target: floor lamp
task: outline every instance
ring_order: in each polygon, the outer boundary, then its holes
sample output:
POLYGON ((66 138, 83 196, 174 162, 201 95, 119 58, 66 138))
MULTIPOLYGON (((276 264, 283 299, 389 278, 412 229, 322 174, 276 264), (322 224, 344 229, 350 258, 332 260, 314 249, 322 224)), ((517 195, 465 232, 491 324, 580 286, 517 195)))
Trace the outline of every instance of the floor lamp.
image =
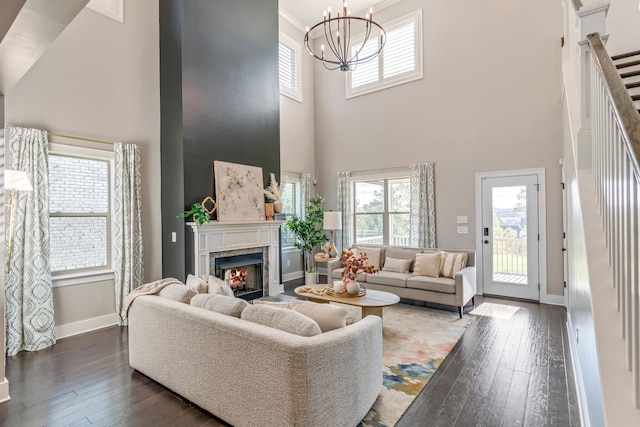
POLYGON ((33 191, 33 189, 26 172, 22 171, 9 170, 5 170, 4 175, 5 180, 4 185, 5 190, 11 190, 11 202, 5 206, 11 209, 9 228, 9 237, 7 259, 6 272, 9 272, 10 268, 12 254, 13 232, 14 217, 16 197, 16 191, 33 191))
POLYGON ((341 214, 340 210, 335 212, 331 211, 329 212, 324 212, 323 219, 323 229, 331 231, 331 248, 329 252, 329 256, 333 258, 337 256, 337 250, 335 246, 334 235, 336 230, 342 230, 341 214))

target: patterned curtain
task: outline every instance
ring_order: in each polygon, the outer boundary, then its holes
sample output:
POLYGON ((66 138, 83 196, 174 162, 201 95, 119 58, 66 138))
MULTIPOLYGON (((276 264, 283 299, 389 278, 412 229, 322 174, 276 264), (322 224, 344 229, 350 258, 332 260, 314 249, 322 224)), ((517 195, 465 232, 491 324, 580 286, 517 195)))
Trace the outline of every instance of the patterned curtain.
POLYGON ((306 172, 301 174, 301 217, 305 219, 306 213, 306 207, 309 205, 311 196, 311 177, 310 173, 306 172))
POLYGON ((337 192, 337 210, 342 212, 342 230, 336 231, 336 244, 338 253, 345 249, 350 248, 352 244, 353 224, 353 201, 352 194, 351 171, 343 171, 338 173, 337 192))
POLYGON ((436 248, 436 240, 435 207, 434 182, 434 164, 430 162, 410 165, 410 245, 414 247, 436 248))
POLYGON ((139 148, 134 144, 126 144, 116 143, 114 147, 114 213, 114 232, 113 261, 115 277, 116 310, 119 317, 119 322, 122 326, 127 324, 125 309, 127 297, 131 291, 142 284, 144 279, 143 245, 142 238, 141 182, 140 159, 139 148))
MULTIPOLYGON (((12 356, 23 350, 37 351, 48 347, 56 343, 49 249, 49 198, 48 175, 48 142, 47 133, 41 130, 9 127, 9 145, 10 169, 26 172, 34 191, 26 192, 16 191, 10 215, 10 221, 13 229, 11 259, 5 278, 6 349, 8 355, 12 356)), ((12 230, 10 226, 5 228, 5 251, 9 257, 9 234, 12 230)))

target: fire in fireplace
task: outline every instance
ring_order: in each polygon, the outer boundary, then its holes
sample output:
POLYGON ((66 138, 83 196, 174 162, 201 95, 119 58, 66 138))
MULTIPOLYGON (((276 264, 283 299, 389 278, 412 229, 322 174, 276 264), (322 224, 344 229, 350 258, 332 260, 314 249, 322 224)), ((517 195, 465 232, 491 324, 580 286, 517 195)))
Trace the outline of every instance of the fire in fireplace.
POLYGON ((244 254, 215 257, 211 259, 212 266, 211 271, 219 278, 224 280, 231 288, 234 292, 234 296, 250 300, 263 296, 263 255, 261 250, 260 252, 244 254))

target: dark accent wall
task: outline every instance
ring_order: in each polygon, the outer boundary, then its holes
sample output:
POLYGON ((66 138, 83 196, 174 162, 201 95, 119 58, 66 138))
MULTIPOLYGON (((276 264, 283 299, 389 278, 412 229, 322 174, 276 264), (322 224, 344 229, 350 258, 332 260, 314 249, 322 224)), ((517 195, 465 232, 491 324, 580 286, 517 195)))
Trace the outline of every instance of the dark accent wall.
POLYGON ((186 273, 185 258, 186 253, 184 220, 174 218, 185 208, 209 195, 215 197, 213 170, 213 161, 219 160, 262 167, 266 184, 270 172, 280 173, 278 60, 278 0, 160 0, 160 55, 161 125, 163 249, 163 277, 184 278, 186 273), (177 243, 171 243, 171 232, 177 232, 177 243))

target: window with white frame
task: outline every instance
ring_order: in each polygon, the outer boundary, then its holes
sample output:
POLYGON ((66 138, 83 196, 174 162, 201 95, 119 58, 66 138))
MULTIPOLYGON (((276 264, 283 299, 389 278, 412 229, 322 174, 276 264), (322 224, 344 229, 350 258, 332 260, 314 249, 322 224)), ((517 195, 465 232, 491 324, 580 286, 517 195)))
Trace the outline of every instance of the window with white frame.
POLYGON ((281 94, 302 103, 302 83, 301 60, 301 45, 297 42, 285 34, 281 32, 279 38, 279 86, 281 94))
MULTIPOLYGON (((281 199, 283 207, 282 211, 285 215, 287 221, 294 216, 300 216, 302 203, 301 198, 301 189, 300 176, 294 176, 288 175, 287 180, 282 193, 281 199)), ((294 248, 295 236, 284 224, 281 226, 282 246, 284 248, 294 248)))
POLYGON ((354 243, 359 244, 369 244, 399 246, 409 246, 409 229, 410 191, 409 176, 388 178, 369 178, 362 180, 354 180, 353 186, 354 208, 354 243))
POLYGON ((51 151, 49 155, 50 223, 50 254, 51 270, 54 275, 89 272, 109 269, 111 262, 111 159, 108 153, 103 157, 64 153, 59 151, 51 151))
MULTIPOLYGON (((354 97, 423 78, 422 41, 422 10, 420 9, 398 19, 382 24, 386 34, 386 43, 381 53, 374 59, 367 63, 358 65, 354 70, 346 73, 346 98, 354 97)), ((374 52, 378 49, 381 38, 372 34, 359 56, 365 56, 374 52)), ((354 38, 353 49, 358 49, 365 35, 354 38)))

